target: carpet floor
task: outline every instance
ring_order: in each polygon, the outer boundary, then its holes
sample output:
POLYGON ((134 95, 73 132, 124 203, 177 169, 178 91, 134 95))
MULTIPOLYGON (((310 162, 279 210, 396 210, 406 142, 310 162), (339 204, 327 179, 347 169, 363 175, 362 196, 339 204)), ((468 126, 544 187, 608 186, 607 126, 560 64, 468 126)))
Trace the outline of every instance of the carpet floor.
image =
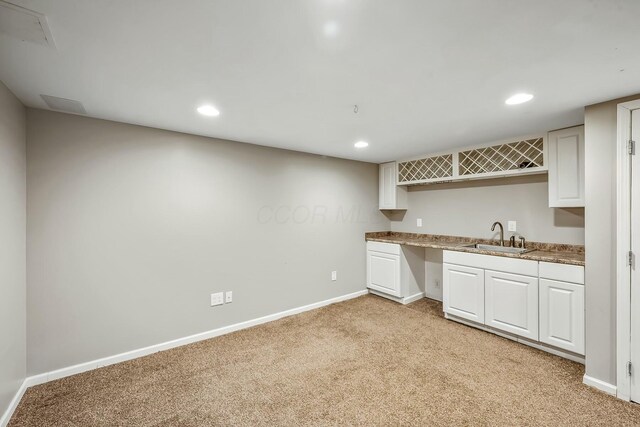
POLYGON ((443 319, 441 304, 425 299, 403 306, 375 296, 365 296, 234 333, 29 388, 10 422, 9 426, 107 426, 318 425, 508 425, 609 426, 640 425, 640 405, 625 403, 582 384, 583 366, 515 342, 443 319))

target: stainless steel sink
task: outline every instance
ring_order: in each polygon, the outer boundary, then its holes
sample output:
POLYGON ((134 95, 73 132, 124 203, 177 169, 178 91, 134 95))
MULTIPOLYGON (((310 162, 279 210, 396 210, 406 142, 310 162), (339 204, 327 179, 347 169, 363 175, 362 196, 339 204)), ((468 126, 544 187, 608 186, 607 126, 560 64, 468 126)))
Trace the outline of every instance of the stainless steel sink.
POLYGON ((475 244, 463 245, 462 247, 472 248, 482 250, 497 252, 516 254, 521 254, 533 251, 535 249, 526 249, 511 247, 492 245, 487 244, 473 243, 475 244))

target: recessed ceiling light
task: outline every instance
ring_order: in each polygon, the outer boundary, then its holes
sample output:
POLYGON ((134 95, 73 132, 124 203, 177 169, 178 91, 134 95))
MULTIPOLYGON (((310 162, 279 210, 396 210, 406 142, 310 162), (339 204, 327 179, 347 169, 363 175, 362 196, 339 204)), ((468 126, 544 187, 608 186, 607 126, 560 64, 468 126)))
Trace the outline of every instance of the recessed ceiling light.
POLYGON ((207 116, 216 117, 214 116, 219 116, 220 113, 218 109, 217 109, 211 105, 203 105, 199 107, 198 106, 197 111, 201 114, 207 116))
POLYGON ((324 24, 323 29, 325 36, 330 37, 334 37, 338 35, 339 31, 339 26, 337 22, 335 21, 329 21, 324 24))
POLYGON ((355 149, 356 148, 365 148, 369 146, 368 142, 363 141, 359 141, 354 144, 355 149))
POLYGON ((515 105, 530 101, 533 97, 533 95, 532 94, 524 93, 517 93, 506 100, 505 103, 508 105, 515 105))

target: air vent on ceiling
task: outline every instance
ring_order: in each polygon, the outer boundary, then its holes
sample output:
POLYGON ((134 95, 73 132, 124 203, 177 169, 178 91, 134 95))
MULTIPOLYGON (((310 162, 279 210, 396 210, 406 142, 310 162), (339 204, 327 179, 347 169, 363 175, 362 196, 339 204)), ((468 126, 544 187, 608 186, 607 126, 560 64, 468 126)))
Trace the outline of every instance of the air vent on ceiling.
POLYGON ((3 0, 0 0, 0 32, 24 41, 34 42, 48 47, 55 48, 54 41, 45 15, 13 4, 3 0))
POLYGON ((45 102, 51 109, 61 111, 78 114, 86 114, 86 111, 84 107, 79 101, 62 98, 53 96, 45 95, 40 95, 45 102))

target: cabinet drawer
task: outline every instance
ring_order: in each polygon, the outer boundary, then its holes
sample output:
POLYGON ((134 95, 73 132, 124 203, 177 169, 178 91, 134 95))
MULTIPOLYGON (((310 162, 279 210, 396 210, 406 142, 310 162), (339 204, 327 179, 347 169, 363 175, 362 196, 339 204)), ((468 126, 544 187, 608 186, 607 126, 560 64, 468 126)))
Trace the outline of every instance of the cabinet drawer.
POLYGON ((584 286, 575 284, 545 279, 540 279, 540 341, 581 355, 585 355, 585 317, 584 286))
POLYGON ((540 262, 539 269, 541 278, 556 280, 580 284, 584 284, 584 267, 580 266, 562 264, 545 262, 540 262))
POLYGON ((368 241, 367 244, 367 251, 374 251, 383 253, 388 254, 396 255, 400 255, 401 248, 399 244, 368 241))
POLYGON ((492 270, 525 275, 530 276, 538 276, 538 261, 526 260, 514 258, 454 251, 444 251, 443 256, 443 262, 447 263, 492 270))
POLYGON ((495 271, 485 271, 485 325, 530 339, 538 340, 538 278, 495 271))

